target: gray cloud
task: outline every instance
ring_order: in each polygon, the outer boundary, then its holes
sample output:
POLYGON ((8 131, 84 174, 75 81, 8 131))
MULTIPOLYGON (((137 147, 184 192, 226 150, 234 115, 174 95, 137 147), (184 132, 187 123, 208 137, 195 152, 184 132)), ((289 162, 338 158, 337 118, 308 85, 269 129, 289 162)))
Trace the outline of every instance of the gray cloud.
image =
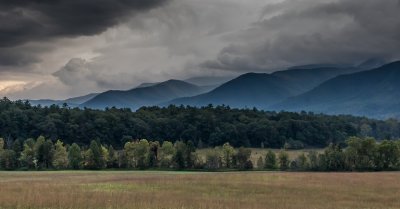
POLYGON ((400 58, 400 29, 399 0, 248 0, 174 0, 164 6, 156 7, 169 0, 150 1, 140 0, 135 2, 150 2, 144 7, 129 4, 135 1, 121 0, 112 1, 104 0, 84 0, 80 1, 62 0, 17 0, 4 2, 0 0, 0 79, 18 81, 23 81, 27 84, 23 93, 14 94, 14 98, 62 98, 111 89, 129 89, 143 82, 157 82, 172 78, 181 79, 193 76, 234 75, 250 71, 265 72, 292 66, 323 63, 344 64, 354 64, 370 58, 381 58, 387 60, 400 58))
POLYGON ((22 53, 18 56, 19 50, 14 49, 26 43, 38 41, 50 41, 55 38, 66 37, 88 36, 98 34, 110 27, 118 24, 136 12, 156 7, 166 2, 168 0, 81 0, 77 1, 73 0, 13 0, 11 1, 0 1, 0 51, 0 66, 11 65, 19 65, 38 62, 37 58, 34 54, 22 53))
POLYGON ((399 0, 387 0, 383 1, 369 0, 325 0, 321 1, 311 0, 302 0, 292 1, 288 0, 283 2, 265 7, 261 18, 245 31, 229 37, 232 42, 229 46, 224 48, 215 59, 204 62, 200 66, 205 68, 244 72, 253 71, 263 71, 290 66, 320 63, 353 64, 371 58, 380 58, 388 60, 399 59, 400 55, 400 5, 399 0))

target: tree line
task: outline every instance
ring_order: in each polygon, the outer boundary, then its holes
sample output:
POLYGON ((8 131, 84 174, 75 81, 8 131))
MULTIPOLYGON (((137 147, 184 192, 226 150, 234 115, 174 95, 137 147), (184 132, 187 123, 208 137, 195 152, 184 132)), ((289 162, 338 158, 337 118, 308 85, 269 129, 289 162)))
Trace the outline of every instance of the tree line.
POLYGON ((49 107, 33 106, 26 101, 11 101, 4 97, 0 102, 0 135, 5 141, 7 146, 11 144, 25 144, 25 139, 43 136, 55 143, 57 139, 63 139, 63 143, 70 144, 75 143, 81 147, 90 146, 92 139, 101 144, 107 144, 117 149, 123 149, 126 143, 135 139, 147 139, 151 141, 159 141, 162 145, 165 140, 174 143, 178 141, 189 143, 197 148, 221 146, 226 142, 235 147, 260 147, 296 149, 307 147, 325 147, 331 144, 343 144, 349 136, 368 137, 373 137, 379 140, 388 139, 395 139, 400 137, 400 123, 395 119, 379 120, 344 115, 334 116, 304 112, 297 113, 283 112, 271 112, 254 109, 233 109, 228 106, 208 106, 199 108, 186 106, 152 107, 144 107, 134 112, 129 109, 108 108, 104 110, 82 109, 53 105, 49 107))
POLYGON ((251 149, 242 147, 236 149, 228 143, 207 150, 205 154, 201 155, 190 141, 186 143, 182 141, 171 142, 165 141, 161 144, 157 141, 149 141, 145 139, 126 142, 123 149, 117 151, 111 146, 104 145, 94 140, 86 147, 81 147, 75 143, 68 145, 59 140, 54 143, 49 139, 41 136, 36 139, 29 138, 23 144, 15 143, 6 147, 4 139, 0 138, 0 170, 42 170, 57 169, 61 170, 68 169, 91 169, 95 170, 106 169, 161 169, 165 170, 172 169, 181 170, 185 169, 196 170, 251 170, 255 169, 262 170, 305 171, 369 171, 400 170, 400 141, 386 140, 378 142, 373 138, 350 137, 345 143, 345 147, 335 144, 331 144, 322 152, 311 151, 307 154, 303 153, 298 155, 295 159, 291 159, 287 152, 283 149, 277 154, 271 150, 253 162, 251 149))

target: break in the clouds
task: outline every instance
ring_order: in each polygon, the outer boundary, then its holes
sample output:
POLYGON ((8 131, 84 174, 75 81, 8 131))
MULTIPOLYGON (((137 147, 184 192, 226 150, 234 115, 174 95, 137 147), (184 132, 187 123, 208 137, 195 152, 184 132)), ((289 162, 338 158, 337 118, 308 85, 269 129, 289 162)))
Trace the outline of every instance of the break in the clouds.
POLYGON ((267 72, 295 65, 318 64, 355 64, 371 58, 389 60, 400 59, 400 0, 394 0, 248 0, 113 0, 83 0, 79 1, 63 0, 16 0, 12 1, 0 1, 0 82, 5 81, 0 94, 17 98, 62 98, 113 89, 129 89, 143 82, 155 82, 172 78, 183 79, 191 76, 237 74, 251 71, 267 72))

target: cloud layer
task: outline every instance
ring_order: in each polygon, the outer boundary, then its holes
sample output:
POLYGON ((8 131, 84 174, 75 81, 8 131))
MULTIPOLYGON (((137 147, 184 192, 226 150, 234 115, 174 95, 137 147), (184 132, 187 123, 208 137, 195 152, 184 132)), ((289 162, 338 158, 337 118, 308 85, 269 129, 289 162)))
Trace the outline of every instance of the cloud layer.
POLYGON ((297 65, 318 64, 355 64, 371 58, 390 60, 400 59, 400 0, 247 0, 82 0, 78 1, 64 0, 15 0, 11 1, 0 1, 0 81, 13 81, 16 85, 8 87, 6 92, 0 90, 0 96, 10 96, 14 98, 63 98, 111 89, 129 89, 143 82, 155 82, 173 78, 182 79, 193 76, 234 75, 251 71, 256 72, 268 72, 297 65))
POLYGON ((288 0, 283 2, 265 7, 261 18, 246 30, 231 37, 232 43, 221 51, 216 59, 204 62, 201 66, 205 68, 244 72, 253 71, 266 71, 287 66, 321 63, 352 64, 371 58, 379 58, 391 60, 400 58, 400 5, 400 0, 387 0, 383 1, 369 0, 292 0, 288 0))
POLYGON ((40 61, 34 50, 29 50, 24 52, 20 52, 24 45, 33 42, 47 42, 57 38, 88 36, 99 34, 109 28, 122 22, 127 18, 141 11, 156 7, 166 2, 165 0, 80 0, 14 0, 10 1, 0 1, 0 66, 21 65, 27 65, 31 63, 36 63, 40 61))

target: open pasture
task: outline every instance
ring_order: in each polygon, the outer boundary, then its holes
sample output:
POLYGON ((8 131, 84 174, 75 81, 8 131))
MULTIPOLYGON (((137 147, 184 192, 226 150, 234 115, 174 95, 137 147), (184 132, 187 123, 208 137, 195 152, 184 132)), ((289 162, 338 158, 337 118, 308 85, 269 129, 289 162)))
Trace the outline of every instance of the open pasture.
POLYGON ((353 209, 359 208, 380 209, 400 208, 400 173, 396 172, 368 173, 310 173, 280 172, 232 172, 222 173, 135 171, 104 171, 100 172, 82 171, 66 171, 62 172, 0 172, 0 208, 37 209, 41 208, 64 209, 101 209, 126 208, 149 209, 193 209, 197 208, 230 209, 259 209, 263 208, 294 209, 320 209, 346 208, 353 209))

